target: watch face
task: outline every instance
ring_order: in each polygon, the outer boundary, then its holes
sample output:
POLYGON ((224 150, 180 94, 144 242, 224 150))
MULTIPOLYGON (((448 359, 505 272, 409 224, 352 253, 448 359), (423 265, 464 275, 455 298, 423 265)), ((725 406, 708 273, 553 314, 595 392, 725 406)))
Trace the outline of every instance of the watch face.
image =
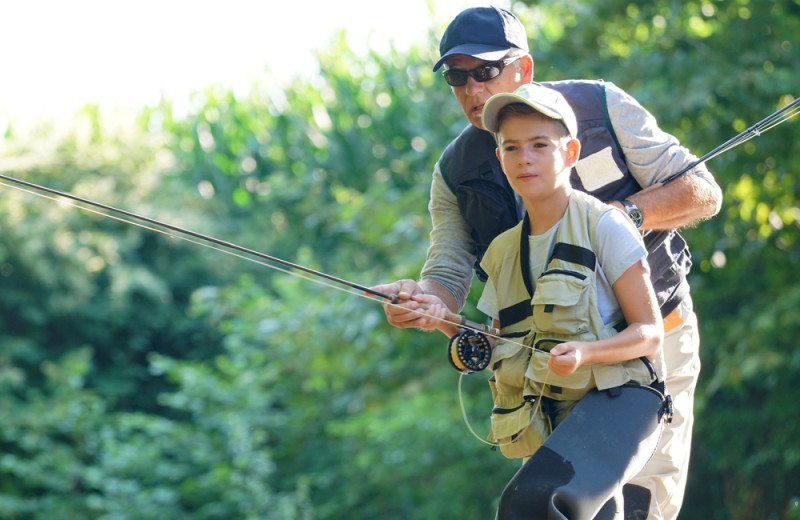
POLYGON ((634 224, 636 228, 640 228, 643 223, 643 215, 640 209, 634 204, 628 200, 624 200, 623 204, 629 217, 634 224))
POLYGON ((633 222, 637 228, 641 227, 641 226, 643 222, 643 216, 640 210, 636 209, 629 211, 629 214, 633 222))

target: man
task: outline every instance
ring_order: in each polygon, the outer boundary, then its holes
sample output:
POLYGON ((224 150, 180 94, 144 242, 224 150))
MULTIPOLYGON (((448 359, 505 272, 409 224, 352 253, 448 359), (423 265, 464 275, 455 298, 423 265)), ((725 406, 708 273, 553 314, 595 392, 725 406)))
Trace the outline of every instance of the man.
MULTIPOLYGON (((700 366, 697 324, 686 280, 691 263, 690 251, 676 229, 715 215, 721 207, 721 190, 703 164, 663 186, 660 182, 697 159, 673 137, 659 129, 656 120, 631 97, 610 83, 574 80, 544 84, 561 92, 571 104, 578 120, 581 157, 570 176, 574 188, 588 193, 625 211, 644 234, 652 280, 664 320, 664 347, 667 370, 667 387, 674 400, 675 415, 665 432, 654 457, 625 490, 626 519, 676 519, 686 484, 693 419, 693 398, 700 366)), ((510 189, 497 161, 493 136, 482 128, 481 116, 484 104, 494 94, 513 91, 519 86, 533 81, 533 60, 529 53, 526 33, 520 21, 507 11, 492 7, 465 9, 449 24, 440 43, 440 58, 433 71, 443 68, 443 74, 470 123, 443 153, 434 170, 429 208, 432 220, 431 242, 419 282, 404 280, 376 287, 380 292, 399 295, 401 305, 385 304, 387 319, 393 326, 436 329, 436 320, 415 312, 422 304, 441 302, 456 313, 463 306, 472 278, 473 266, 482 281, 486 276, 477 266, 491 239, 520 220, 525 209, 510 189)))

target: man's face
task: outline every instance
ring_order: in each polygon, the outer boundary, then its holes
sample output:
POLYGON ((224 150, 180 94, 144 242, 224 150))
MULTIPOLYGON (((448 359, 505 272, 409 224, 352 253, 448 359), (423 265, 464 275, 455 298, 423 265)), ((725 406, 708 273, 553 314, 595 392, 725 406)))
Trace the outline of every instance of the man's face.
MULTIPOLYGON (((466 85, 451 88, 469 121, 476 127, 483 129, 481 117, 485 102, 492 96, 499 93, 512 92, 526 81, 524 72, 518 71, 515 64, 510 64, 502 70, 499 76, 484 82, 479 82, 469 75, 466 85)), ((485 64, 489 62, 465 55, 454 55, 446 59, 444 66, 448 69, 468 71, 485 64)))

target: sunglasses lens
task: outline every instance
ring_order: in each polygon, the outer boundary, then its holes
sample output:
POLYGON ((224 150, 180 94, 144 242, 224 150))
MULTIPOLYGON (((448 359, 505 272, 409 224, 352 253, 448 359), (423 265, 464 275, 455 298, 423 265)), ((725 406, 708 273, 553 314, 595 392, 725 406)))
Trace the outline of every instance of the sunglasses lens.
POLYGON ((443 74, 445 81, 451 86, 462 86, 466 84, 468 75, 468 72, 457 70, 445 70, 443 74))
POLYGON ((468 71, 452 69, 445 70, 443 74, 445 81, 451 86, 457 87, 466 85, 469 75, 478 82, 485 82, 493 79, 500 75, 505 65, 503 62, 493 62, 488 64, 468 71))
POLYGON ((501 72, 501 68, 496 64, 491 64, 475 69, 472 71, 472 76, 479 82, 484 82, 493 79, 498 76, 501 72))

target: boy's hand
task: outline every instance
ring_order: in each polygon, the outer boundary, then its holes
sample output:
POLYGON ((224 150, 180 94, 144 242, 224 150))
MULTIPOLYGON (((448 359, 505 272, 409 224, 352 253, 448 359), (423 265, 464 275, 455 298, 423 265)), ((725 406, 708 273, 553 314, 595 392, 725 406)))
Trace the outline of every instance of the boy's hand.
POLYGON ((553 373, 560 377, 565 377, 573 373, 582 364, 583 356, 579 342, 566 342, 557 345, 550 350, 550 358, 548 362, 548 366, 553 373))

